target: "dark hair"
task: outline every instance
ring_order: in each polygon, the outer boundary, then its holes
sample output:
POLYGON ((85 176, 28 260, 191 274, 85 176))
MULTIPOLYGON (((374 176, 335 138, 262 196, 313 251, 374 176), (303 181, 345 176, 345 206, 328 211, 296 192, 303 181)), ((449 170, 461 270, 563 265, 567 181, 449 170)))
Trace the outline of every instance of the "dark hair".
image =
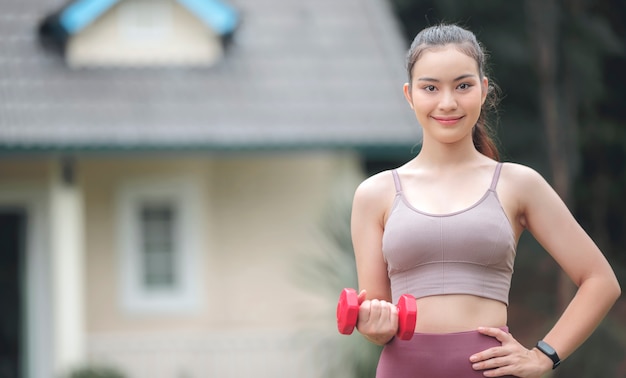
MULTIPOLYGON (((472 58, 476 61, 481 80, 485 75, 485 70, 487 54, 472 32, 453 24, 442 24, 430 27, 419 32, 413 41, 407 54, 406 65, 410 87, 412 84, 412 70, 415 64, 425 50, 434 47, 440 47, 449 44, 455 45, 458 50, 472 58)), ((487 123, 486 114, 489 110, 495 109, 498 101, 497 91, 498 87, 490 82, 486 99, 483 105, 478 119, 472 133, 473 142, 477 150, 483 154, 495 160, 499 160, 500 156, 495 142, 492 136, 492 131, 487 123)))

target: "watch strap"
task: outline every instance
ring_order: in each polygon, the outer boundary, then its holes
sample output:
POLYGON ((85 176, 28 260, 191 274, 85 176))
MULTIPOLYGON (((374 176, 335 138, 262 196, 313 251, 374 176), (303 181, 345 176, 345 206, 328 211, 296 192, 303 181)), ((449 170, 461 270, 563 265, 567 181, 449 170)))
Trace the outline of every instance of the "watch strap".
POLYGON ((541 340, 537 342, 536 348, 546 355, 547 356, 553 361, 553 369, 555 369, 559 366, 561 362, 560 358, 554 348, 553 348, 543 340, 541 340))

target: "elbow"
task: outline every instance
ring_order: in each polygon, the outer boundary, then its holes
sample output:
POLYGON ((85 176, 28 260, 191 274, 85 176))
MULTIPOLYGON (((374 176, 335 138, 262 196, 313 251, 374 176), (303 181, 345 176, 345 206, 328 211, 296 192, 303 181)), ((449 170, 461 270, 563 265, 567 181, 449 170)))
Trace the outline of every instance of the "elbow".
POLYGON ((621 289, 619 282, 618 282, 616 278, 614 283, 615 289, 615 300, 616 300, 620 297, 622 292, 621 289))
POLYGON ((621 295, 621 288, 619 283, 617 279, 614 274, 606 274, 602 275, 598 275, 593 281, 595 281, 595 295, 599 295, 607 304, 612 306, 619 298, 621 295))
POLYGON ((621 295, 621 288, 619 283, 616 277, 614 275, 612 279, 611 279, 607 285, 607 289, 606 291, 607 295, 611 295, 611 299, 615 302, 618 300, 621 295))

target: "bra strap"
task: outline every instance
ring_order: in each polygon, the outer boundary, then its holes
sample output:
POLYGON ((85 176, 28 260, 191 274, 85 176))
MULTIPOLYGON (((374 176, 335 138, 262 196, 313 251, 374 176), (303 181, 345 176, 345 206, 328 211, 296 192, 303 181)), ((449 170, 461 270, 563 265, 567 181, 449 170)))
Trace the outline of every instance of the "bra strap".
POLYGON ((502 166, 502 162, 498 162, 496 166, 492 181, 490 188, 491 191, 495 191, 499 178, 502 166))
POLYGON ((393 177, 396 191, 396 195, 397 194, 402 192, 402 189, 400 181, 399 176, 396 169, 392 170, 392 172, 393 177))

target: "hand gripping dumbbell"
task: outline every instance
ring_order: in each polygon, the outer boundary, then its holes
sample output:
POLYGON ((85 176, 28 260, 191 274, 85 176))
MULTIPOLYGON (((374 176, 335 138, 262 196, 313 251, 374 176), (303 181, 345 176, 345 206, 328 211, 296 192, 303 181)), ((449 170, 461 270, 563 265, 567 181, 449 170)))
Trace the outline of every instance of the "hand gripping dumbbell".
MULTIPOLYGON (((337 322, 339 333, 347 335, 352 333, 357 323, 359 310, 358 295, 355 289, 347 288, 342 290, 337 307, 337 322)), ((398 324, 397 337, 403 340, 407 340, 411 339, 414 333, 417 317, 417 310, 416 301, 414 297, 408 294, 405 294, 401 296, 397 305, 398 313, 398 324)))

